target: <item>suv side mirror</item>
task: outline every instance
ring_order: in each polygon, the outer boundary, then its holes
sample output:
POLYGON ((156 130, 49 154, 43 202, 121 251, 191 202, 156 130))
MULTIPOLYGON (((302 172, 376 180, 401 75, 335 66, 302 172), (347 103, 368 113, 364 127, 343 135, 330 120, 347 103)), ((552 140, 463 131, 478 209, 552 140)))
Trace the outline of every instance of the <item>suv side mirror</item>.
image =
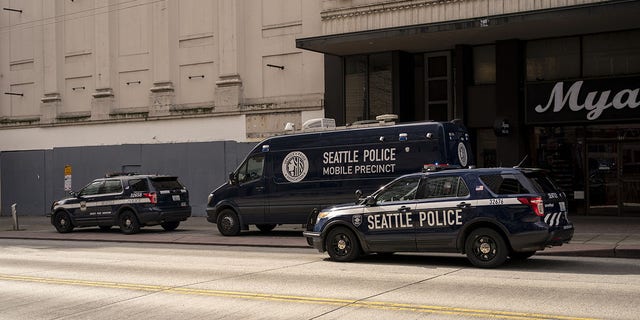
POLYGON ((376 199, 372 196, 367 196, 364 201, 364 204, 368 206, 372 206, 376 204, 376 199))
POLYGON ((68 190, 68 194, 73 197, 78 197, 78 193, 74 191, 70 190, 69 192, 68 190))
POLYGON ((356 201, 358 201, 362 198, 363 192, 359 189, 355 191, 356 201))

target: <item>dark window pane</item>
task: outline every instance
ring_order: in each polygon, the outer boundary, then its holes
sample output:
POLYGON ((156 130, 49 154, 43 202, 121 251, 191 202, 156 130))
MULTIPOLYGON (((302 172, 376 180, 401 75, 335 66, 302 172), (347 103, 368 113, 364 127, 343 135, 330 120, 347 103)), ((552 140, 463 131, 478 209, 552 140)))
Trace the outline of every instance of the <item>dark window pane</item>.
POLYGON ((346 123, 352 123, 356 121, 363 120, 365 112, 367 90, 366 92, 366 84, 367 62, 366 56, 353 56, 345 58, 345 119, 346 123))
POLYGON ((448 121, 447 104, 431 104, 429 105, 428 116, 429 120, 438 121, 448 121))
POLYGON ((430 102, 435 101, 442 101, 448 99, 447 88, 448 80, 430 80, 428 83, 428 91, 429 89, 428 96, 430 102))
POLYGON ((428 57, 428 77, 447 77, 447 56, 438 56, 436 57, 428 57))

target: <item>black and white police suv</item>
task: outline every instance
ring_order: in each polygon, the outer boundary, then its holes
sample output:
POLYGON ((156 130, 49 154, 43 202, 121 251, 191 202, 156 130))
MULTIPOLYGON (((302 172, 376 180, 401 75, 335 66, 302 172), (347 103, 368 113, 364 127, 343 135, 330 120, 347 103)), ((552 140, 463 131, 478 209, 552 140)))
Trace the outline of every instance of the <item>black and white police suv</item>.
POLYGON ((352 261, 362 254, 404 252, 457 252, 466 254, 471 263, 478 267, 497 267, 509 259, 525 259, 546 247, 560 245, 569 241, 574 234, 574 227, 567 217, 567 199, 541 169, 511 168, 467 169, 444 170, 406 175, 396 179, 355 205, 346 205, 331 207, 315 213, 310 218, 311 227, 304 234, 313 246, 321 252, 327 251, 333 261, 352 261))
POLYGON ((122 232, 126 234, 138 233, 141 227, 146 226, 161 225, 166 231, 171 231, 177 228, 181 221, 185 221, 191 214, 191 207, 189 203, 189 195, 186 187, 179 182, 177 177, 171 176, 125 174, 114 174, 91 182, 78 192, 71 192, 72 197, 53 202, 51 209, 51 222, 58 232, 63 233, 71 232, 75 227, 99 226, 102 230, 108 230, 114 225, 119 226, 122 232))

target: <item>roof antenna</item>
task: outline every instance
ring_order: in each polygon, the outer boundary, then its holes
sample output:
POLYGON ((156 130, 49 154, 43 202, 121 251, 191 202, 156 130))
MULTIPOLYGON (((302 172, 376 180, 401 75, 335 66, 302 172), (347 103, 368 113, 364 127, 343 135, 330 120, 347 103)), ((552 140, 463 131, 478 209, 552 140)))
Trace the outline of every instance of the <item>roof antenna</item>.
POLYGON ((528 157, 528 154, 527 154, 514 168, 519 168, 525 161, 528 157))

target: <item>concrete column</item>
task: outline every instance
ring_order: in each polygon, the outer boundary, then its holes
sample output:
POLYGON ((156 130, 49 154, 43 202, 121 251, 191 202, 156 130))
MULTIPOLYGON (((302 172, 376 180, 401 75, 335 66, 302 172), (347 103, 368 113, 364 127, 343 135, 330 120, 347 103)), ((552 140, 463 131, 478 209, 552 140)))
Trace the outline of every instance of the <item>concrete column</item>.
POLYGON ((56 121, 58 114, 61 109, 61 88, 62 78, 61 74, 62 56, 62 25, 55 16, 62 16, 61 3, 57 1, 43 1, 43 58, 43 91, 44 95, 41 99, 40 110, 40 124, 50 124, 56 121))
POLYGON ((93 53, 95 57, 95 86, 96 90, 93 94, 91 116, 91 120, 105 120, 110 118, 110 114, 114 106, 113 79, 113 71, 115 66, 113 62, 114 57, 112 45, 112 30, 115 26, 112 18, 113 14, 109 11, 115 7, 109 5, 116 5, 113 0, 95 0, 95 49, 93 53))
POLYGON ((243 95, 242 90, 241 66, 244 49, 242 41, 244 38, 244 26, 242 17, 244 9, 244 1, 218 1, 218 42, 219 54, 217 64, 219 68, 219 78, 216 82, 215 94, 215 111, 233 111, 238 110, 242 102, 243 95))
POLYGON ((152 50, 153 64, 152 68, 153 74, 153 85, 150 89, 150 105, 149 116, 166 116, 170 115, 170 108, 175 102, 175 96, 173 84, 171 77, 171 67, 173 62, 174 52, 170 45, 170 39, 174 39, 175 31, 177 2, 164 0, 153 4, 152 27, 152 50), (170 24, 175 26, 170 29, 170 24))

